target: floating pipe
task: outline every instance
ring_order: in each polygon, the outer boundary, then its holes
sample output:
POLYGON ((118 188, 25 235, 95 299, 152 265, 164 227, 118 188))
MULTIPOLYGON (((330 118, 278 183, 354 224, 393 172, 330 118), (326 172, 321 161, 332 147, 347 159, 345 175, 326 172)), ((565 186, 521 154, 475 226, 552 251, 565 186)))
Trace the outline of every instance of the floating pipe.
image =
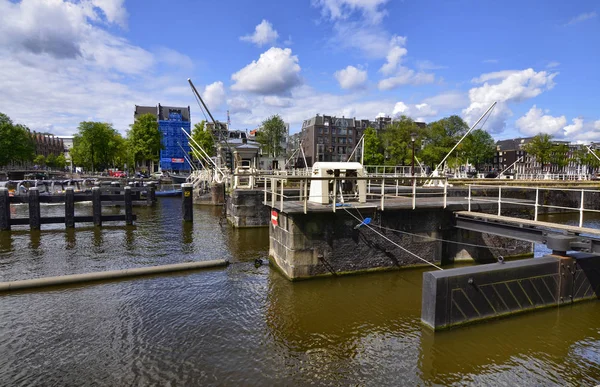
POLYGON ((14 281, 0 282, 0 292, 5 292, 61 285, 65 285, 116 279, 126 278, 156 274, 209 268, 229 265, 227 260, 220 259, 216 260, 189 262, 174 264, 109 271, 78 274, 14 281))

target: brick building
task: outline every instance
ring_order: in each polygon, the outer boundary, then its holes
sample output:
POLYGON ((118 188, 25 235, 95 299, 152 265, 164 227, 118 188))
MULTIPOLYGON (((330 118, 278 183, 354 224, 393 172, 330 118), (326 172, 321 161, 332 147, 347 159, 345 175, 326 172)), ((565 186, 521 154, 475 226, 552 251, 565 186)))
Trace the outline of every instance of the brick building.
POLYGON ((31 135, 35 145, 35 155, 42 155, 47 158, 50 154, 57 156, 61 154, 64 154, 65 150, 63 139, 47 133, 38 133, 34 131, 31 135))
MULTIPOLYGON (((358 145, 355 155, 361 155, 361 145, 357 143, 361 138, 366 128, 371 127, 378 131, 383 130, 389 125, 393 123, 393 119, 388 116, 378 116, 374 120, 350 118, 322 115, 317 114, 316 116, 304 121, 302 127, 300 134, 300 138, 308 166, 312 166, 314 162, 323 161, 347 161, 354 148, 358 145)), ((416 122, 419 127, 425 127, 426 123, 416 122)))

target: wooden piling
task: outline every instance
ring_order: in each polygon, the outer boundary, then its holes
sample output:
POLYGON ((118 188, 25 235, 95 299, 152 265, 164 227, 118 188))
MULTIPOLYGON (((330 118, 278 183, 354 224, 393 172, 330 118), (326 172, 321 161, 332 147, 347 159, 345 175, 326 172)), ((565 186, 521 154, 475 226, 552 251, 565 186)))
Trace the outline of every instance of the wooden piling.
POLYGON ((95 226, 102 226, 101 207, 101 192, 99 187, 93 187, 92 190, 92 204, 93 218, 93 222, 95 226))
POLYGON ((155 196, 156 188, 154 184, 155 183, 149 183, 147 189, 147 203, 149 206, 154 204, 156 201, 156 194, 155 196))
POLYGON ((126 225, 131 225, 133 224, 132 203, 132 194, 130 185, 123 188, 125 189, 124 190, 125 214, 125 217, 126 225))
POLYGON ((7 231, 11 229, 10 220, 10 199, 8 189, 3 186, 0 190, 0 231, 7 231))
POLYGON ((75 203, 74 191, 74 187, 67 187, 65 191, 65 228, 75 228, 74 202, 75 203))
POLYGON ((31 187, 28 192, 29 216, 29 224, 31 230, 39 230, 41 226, 41 215, 40 211, 39 190, 37 187, 31 187))
POLYGON ((186 222, 193 222, 193 184, 189 183, 182 184, 182 189, 183 197, 182 204, 183 220, 186 222))

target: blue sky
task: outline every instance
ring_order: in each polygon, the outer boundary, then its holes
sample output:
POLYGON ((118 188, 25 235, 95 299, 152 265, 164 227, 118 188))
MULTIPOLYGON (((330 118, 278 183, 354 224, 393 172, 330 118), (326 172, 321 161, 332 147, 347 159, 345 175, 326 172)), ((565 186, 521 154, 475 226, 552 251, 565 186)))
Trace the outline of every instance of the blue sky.
POLYGON ((62 0, 0 0, 0 86, 0 111, 34 129, 51 131, 57 134, 72 134, 81 120, 107 120, 123 133, 132 121, 134 104, 191 105, 194 122, 203 119, 185 79, 192 78, 217 119, 226 120, 226 110, 230 110, 233 129, 252 129, 271 114, 279 114, 290 123, 292 132, 299 131, 302 121, 317 113, 360 118, 405 114, 426 123, 455 113, 472 124, 493 101, 499 101, 485 127, 496 139, 545 133, 576 141, 600 141, 599 80, 596 74, 600 56, 600 4, 596 1, 428 1, 404 0, 210 1, 86 0, 68 3, 62 0))

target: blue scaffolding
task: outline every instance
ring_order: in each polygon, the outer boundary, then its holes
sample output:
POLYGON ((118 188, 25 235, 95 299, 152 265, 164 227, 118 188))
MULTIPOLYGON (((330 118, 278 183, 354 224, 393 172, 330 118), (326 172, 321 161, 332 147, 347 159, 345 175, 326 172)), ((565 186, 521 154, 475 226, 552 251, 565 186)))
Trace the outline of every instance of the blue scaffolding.
POLYGON ((191 151, 187 136, 183 133, 182 128, 190 134, 191 123, 188 121, 183 121, 180 113, 169 113, 169 120, 159 120, 159 129, 162 133, 162 142, 163 148, 160 152, 160 168, 164 171, 190 171, 191 167, 187 160, 191 151))

